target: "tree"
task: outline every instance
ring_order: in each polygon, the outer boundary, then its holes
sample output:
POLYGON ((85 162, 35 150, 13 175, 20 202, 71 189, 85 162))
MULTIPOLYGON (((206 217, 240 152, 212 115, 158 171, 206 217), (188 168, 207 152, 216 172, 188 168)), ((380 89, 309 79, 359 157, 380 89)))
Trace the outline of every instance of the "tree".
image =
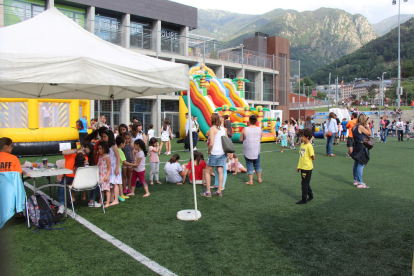
POLYGON ((368 89, 368 97, 373 101, 375 98, 378 92, 378 86, 376 84, 372 84, 368 89))
POLYGON ((327 94, 323 92, 317 92, 317 94, 316 98, 321 100, 325 100, 325 99, 327 96, 327 94))
POLYGON ((361 98, 362 100, 367 101, 369 100, 369 97, 366 95, 362 95, 361 98))
POLYGON ((352 94, 351 97, 351 98, 354 102, 357 98, 357 95, 356 94, 352 94))

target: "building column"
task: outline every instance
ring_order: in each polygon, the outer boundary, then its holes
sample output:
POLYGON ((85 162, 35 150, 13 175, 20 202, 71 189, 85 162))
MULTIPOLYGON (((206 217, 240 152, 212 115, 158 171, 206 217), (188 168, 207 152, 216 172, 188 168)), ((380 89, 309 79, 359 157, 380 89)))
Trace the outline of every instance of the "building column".
POLYGON ((122 25, 122 41, 121 45, 126 48, 130 48, 130 14, 124 14, 122 17, 121 23, 122 25))
POLYGON ((0 28, 4 27, 5 25, 4 15, 4 11, 3 0, 0 0, 0 28))
POLYGON ((154 127, 155 132, 157 137, 160 137, 160 133, 158 133, 162 126, 162 122, 161 107, 161 98, 157 96, 155 100, 153 101, 152 112, 152 119, 154 127))
POLYGON ((181 27, 180 32, 180 42, 184 43, 183 44, 183 51, 185 51, 181 54, 188 57, 189 41, 189 27, 187 26, 183 27, 181 27))
POLYGON ((130 98, 125 98, 127 99, 122 100, 121 105, 120 122, 125 122, 123 123, 129 124, 130 120, 130 98))
POLYGON ((95 100, 90 100, 90 117, 89 117, 90 119, 94 118, 95 108, 95 100))
POLYGON ((263 89, 264 87, 263 82, 263 71, 262 71, 255 73, 255 92, 256 96, 255 99, 259 101, 263 101, 263 89))
POLYGON ((86 21, 87 19, 86 26, 86 30, 94 34, 95 26, 95 7, 93 6, 91 6, 86 8, 86 21))
POLYGON ((153 45, 153 49, 159 54, 161 51, 161 21, 159 20, 154 20, 152 26, 153 45))
POLYGON ((54 0, 46 0, 45 3, 46 9, 49 9, 54 7, 54 0))
POLYGON ((216 77, 220 79, 223 79, 224 77, 224 65, 220 65, 217 70, 216 73, 216 77))

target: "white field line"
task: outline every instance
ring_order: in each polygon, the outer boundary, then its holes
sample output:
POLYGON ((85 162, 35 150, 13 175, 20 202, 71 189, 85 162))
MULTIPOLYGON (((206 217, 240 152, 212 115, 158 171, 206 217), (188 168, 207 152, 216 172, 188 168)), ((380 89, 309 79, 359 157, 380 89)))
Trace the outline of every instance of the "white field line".
MULTIPOLYGON (((104 231, 96 226, 77 214, 75 220, 83 225, 101 238, 107 241, 130 256, 156 273, 163 276, 176 276, 176 274, 170 271, 166 268, 151 260, 142 254, 138 252, 132 248, 104 231)), ((52 201, 56 205, 61 205, 39 190, 37 192, 44 195, 52 201)), ((24 185, 30 189, 34 191, 34 187, 25 181, 24 185)), ((69 207, 68 212, 69 216, 73 218, 73 214, 69 207)))

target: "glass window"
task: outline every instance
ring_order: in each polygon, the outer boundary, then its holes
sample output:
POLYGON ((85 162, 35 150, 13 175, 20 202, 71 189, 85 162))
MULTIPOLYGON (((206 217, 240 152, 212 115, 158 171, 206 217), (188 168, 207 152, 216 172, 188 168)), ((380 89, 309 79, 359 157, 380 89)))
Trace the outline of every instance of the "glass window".
POLYGON ((162 29, 161 34, 161 51, 169 52, 179 54, 182 48, 180 44, 181 44, 179 33, 178 31, 166 29, 162 29))
POLYGON ((38 102, 39 122, 39 128, 56 127, 69 127, 69 103, 64 103, 38 102))
POLYGON ((161 112, 167 112, 165 111, 172 112, 179 112, 179 101, 167 100, 162 100, 161 103, 161 112))
POLYGON ((41 13, 45 10, 45 5, 34 4, 26 2, 20 1, 4 1, 4 22, 5 26, 7 26, 21 22, 29 19, 41 13))
POLYGON ((148 49, 152 49, 152 32, 149 26, 146 24, 134 22, 130 22, 130 47, 137 48, 148 49))
POLYGON ((255 81, 254 83, 255 77, 255 73, 253 72, 245 71, 245 78, 249 80, 250 82, 251 83, 246 82, 245 85, 245 98, 249 100, 255 100, 255 81))
POLYGON ((272 75, 264 74, 263 77, 263 100, 266 101, 272 101, 274 100, 272 96, 273 89, 272 85, 273 81, 273 79, 272 75))
POLYGON ((27 102, 0 102, 0 128, 28 128, 28 107, 27 102))
POLYGON ((95 15, 95 35, 106 41, 119 45, 121 44, 121 26, 120 21, 116 18, 107 17, 99 15, 95 15))

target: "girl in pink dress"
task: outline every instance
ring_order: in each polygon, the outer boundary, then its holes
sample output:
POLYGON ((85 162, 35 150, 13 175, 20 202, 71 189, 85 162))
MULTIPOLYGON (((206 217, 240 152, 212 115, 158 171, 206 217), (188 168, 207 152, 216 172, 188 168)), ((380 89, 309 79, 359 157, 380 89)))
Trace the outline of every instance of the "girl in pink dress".
MULTIPOLYGON (((110 201, 110 188, 109 177, 111 170, 111 162, 110 158, 108 154, 110 149, 108 143, 106 142, 100 142, 98 146, 99 160, 98 158, 99 176, 99 182, 101 186, 101 189, 106 192, 106 197, 105 208, 109 207, 110 201)), ((103 200, 101 197, 101 204, 103 204, 103 200)))

